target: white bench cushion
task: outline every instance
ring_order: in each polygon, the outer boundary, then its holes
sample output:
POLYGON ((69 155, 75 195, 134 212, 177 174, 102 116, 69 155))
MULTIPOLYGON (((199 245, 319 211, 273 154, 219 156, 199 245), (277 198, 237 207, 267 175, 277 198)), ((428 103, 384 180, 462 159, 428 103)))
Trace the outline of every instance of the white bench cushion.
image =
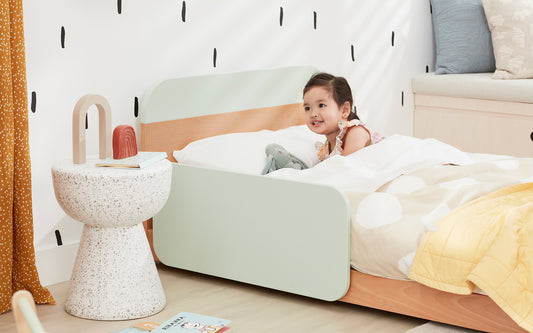
POLYGON ((533 79, 502 80, 490 78, 493 73, 450 74, 436 75, 432 73, 419 74, 412 79, 412 86, 414 94, 421 94, 468 98, 505 101, 528 103, 533 103, 533 79))

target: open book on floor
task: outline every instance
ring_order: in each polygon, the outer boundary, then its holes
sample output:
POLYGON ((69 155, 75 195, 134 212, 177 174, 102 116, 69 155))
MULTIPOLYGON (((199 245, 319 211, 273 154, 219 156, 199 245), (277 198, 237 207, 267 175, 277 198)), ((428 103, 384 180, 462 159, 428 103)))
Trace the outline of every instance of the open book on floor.
POLYGON ((224 319, 198 314, 186 312, 181 312, 160 325, 149 321, 141 322, 124 329, 111 332, 114 333, 145 333, 149 332, 154 333, 221 333, 228 331, 230 327, 226 325, 232 321, 224 319))
POLYGON ((200 332, 205 333, 220 333, 228 330, 227 324, 231 322, 230 320, 224 319, 198 314, 186 312, 181 312, 168 320, 150 332, 157 333, 196 333, 200 332))

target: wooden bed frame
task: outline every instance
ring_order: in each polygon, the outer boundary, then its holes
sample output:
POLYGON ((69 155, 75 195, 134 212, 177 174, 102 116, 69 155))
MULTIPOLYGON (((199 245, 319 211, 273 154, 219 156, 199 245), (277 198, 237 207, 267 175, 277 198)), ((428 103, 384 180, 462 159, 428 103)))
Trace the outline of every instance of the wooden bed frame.
MULTIPOLYGON (((350 269, 350 207, 344 194, 331 187, 184 165, 173 163, 173 183, 169 200, 161 212, 151 221, 145 222, 148 238, 162 264, 329 301, 340 301, 474 329, 493 332, 525 332, 487 296, 478 294, 464 296, 439 291, 412 281, 395 280, 372 276, 350 269), (328 209, 315 209, 326 205, 328 209)), ((166 151, 173 162, 172 152, 182 148, 191 141, 220 134, 268 129, 275 130, 304 123, 300 101, 302 87, 315 68, 298 67, 168 80, 157 86, 144 97, 141 106, 141 151, 166 151), (281 78, 286 84, 271 90, 274 97, 255 94, 248 104, 235 105, 235 97, 253 93, 253 85, 275 87, 281 78), (221 99, 222 94, 204 91, 231 86, 237 91, 221 99), (183 96, 202 96, 190 104, 182 101, 183 96), (213 101, 228 105, 212 109, 213 101), (285 94, 281 100, 271 101, 285 94)))

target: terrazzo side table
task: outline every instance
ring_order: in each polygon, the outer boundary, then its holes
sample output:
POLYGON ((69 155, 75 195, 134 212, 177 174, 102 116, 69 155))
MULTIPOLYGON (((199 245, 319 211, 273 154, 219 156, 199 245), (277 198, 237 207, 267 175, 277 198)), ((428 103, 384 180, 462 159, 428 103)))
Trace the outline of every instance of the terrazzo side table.
POLYGON ((72 164, 71 160, 53 165, 52 174, 56 199, 64 211, 72 218, 85 224, 84 226, 65 304, 66 311, 74 316, 98 320, 123 320, 149 316, 162 310, 167 302, 144 230, 141 222, 155 215, 165 204, 170 191, 172 168, 169 160, 163 160, 142 169, 95 167, 95 161, 89 161, 84 164, 72 164))

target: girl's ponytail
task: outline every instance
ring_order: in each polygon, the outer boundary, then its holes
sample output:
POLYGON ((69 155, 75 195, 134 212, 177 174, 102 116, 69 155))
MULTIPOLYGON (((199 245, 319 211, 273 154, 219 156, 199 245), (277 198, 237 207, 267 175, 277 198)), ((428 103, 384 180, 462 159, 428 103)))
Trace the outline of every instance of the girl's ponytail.
POLYGON ((360 119, 357 114, 356 108, 357 107, 353 106, 353 110, 351 110, 349 115, 348 117, 348 121, 351 120, 355 119, 360 120, 360 119))

